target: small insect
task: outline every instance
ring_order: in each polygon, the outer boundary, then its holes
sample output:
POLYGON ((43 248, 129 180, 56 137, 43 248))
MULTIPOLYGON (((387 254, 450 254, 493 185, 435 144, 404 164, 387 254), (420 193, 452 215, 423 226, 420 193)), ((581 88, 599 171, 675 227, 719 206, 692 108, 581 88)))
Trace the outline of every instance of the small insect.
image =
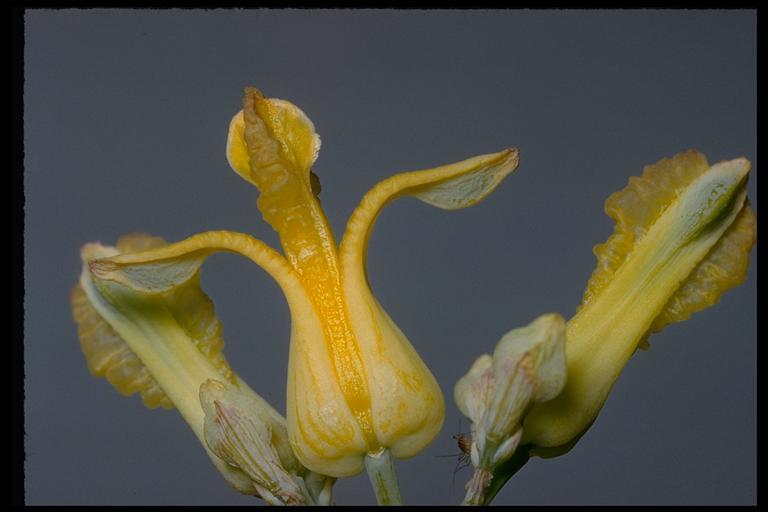
POLYGON ((457 441, 457 444, 461 452, 453 456, 458 456, 457 462, 453 474, 455 480, 455 474, 462 469, 471 465, 471 435, 468 433, 460 433, 451 437, 457 441))
POLYGON ((458 447, 462 451, 464 455, 468 457, 471 453, 471 436, 466 433, 460 433, 462 434, 452 436, 457 442, 458 447))
POLYGON ((447 455, 439 455, 436 457, 457 457, 457 461, 453 471, 452 484, 452 489, 455 489, 455 479, 456 473, 462 469, 471 465, 471 435, 468 433, 461 433, 461 418, 459 418, 458 430, 458 434, 451 436, 455 440, 460 451, 461 452, 447 455))

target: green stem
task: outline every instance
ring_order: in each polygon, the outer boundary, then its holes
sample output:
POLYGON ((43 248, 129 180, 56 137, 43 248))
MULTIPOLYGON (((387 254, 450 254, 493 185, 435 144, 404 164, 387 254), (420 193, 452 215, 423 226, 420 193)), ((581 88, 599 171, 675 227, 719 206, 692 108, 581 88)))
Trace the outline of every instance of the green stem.
POLYGON ((315 497, 307 485, 304 479, 297 476, 295 479, 302 493, 304 500, 304 504, 311 506, 316 506, 317 504, 315 497))
POLYGON ((511 477, 527 463, 530 457, 530 446, 520 446, 509 459, 494 470, 492 478, 484 493, 484 499, 482 505, 489 505, 496 495, 511 477))
POLYGON ((314 505, 321 506, 328 506, 332 504, 332 488, 336 479, 334 478, 312 472, 307 472, 303 478, 308 493, 314 505))
POLYGON ((483 505, 484 503, 487 490, 492 480, 493 476, 488 470, 477 468, 474 472, 473 477, 467 485, 467 492, 462 505, 467 506, 476 506, 483 505))
POLYGON ((383 449, 375 454, 368 454, 365 458, 365 466, 379 505, 401 505, 402 503, 392 456, 388 449, 383 449))
POLYGON ((571 450, 593 423, 594 419, 583 431, 568 443, 557 447, 547 448, 534 448, 531 444, 519 446, 511 457, 499 466, 494 469, 491 481, 484 494, 484 498, 483 505, 489 505, 496 495, 507 482, 514 475, 527 463, 531 456, 537 456, 543 459, 557 457, 566 454, 571 450))

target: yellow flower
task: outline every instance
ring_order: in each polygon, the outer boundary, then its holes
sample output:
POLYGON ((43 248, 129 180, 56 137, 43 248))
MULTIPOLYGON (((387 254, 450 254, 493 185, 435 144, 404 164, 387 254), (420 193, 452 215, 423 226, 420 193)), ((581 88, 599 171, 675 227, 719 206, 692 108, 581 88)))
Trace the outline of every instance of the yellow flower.
POLYGON ((641 178, 631 178, 627 187, 609 197, 605 204, 606 213, 616 221, 614 233, 604 244, 595 247, 598 264, 589 282, 581 306, 566 328, 567 383, 557 398, 534 406, 524 420, 523 444, 530 443, 537 447, 561 447, 573 442, 587 429, 599 412, 620 372, 637 348, 646 346, 647 337, 672 323, 686 320, 694 313, 715 304, 725 291, 743 282, 747 275, 749 252, 755 240, 755 216, 746 196, 746 185, 750 164, 744 157, 709 166, 703 154, 689 151, 646 167, 641 178))
POLYGON ((226 153, 233 170, 261 191, 257 204, 265 219, 279 234, 285 257, 248 235, 222 231, 199 234, 177 243, 143 252, 90 260, 90 270, 100 282, 112 282, 147 295, 166 293, 197 277, 202 261, 217 250, 242 254, 261 266, 276 280, 285 294, 292 317, 287 393, 287 429, 291 447, 301 463, 312 471, 336 477, 356 475, 363 469, 365 459, 388 453, 400 458, 413 456, 430 443, 442 426, 445 406, 439 386, 410 343, 372 295, 367 280, 364 255, 373 225, 382 208, 400 196, 411 196, 443 209, 459 209, 476 203, 491 193, 501 180, 517 168, 519 151, 511 149, 432 169, 400 174, 384 180, 367 193, 352 215, 341 242, 338 246, 316 196, 320 185, 311 170, 321 144, 313 125, 303 112, 287 101, 264 98, 258 90, 246 89, 243 110, 231 120, 226 153))
POLYGON ((212 302, 200 288, 198 274, 163 291, 135 289, 110 281, 100 279, 91 272, 90 266, 121 253, 168 246, 161 238, 144 235, 128 235, 120 238, 115 248, 94 243, 84 245, 81 254, 84 265, 80 280, 71 293, 73 315, 78 325, 82 349, 93 375, 105 377, 123 394, 129 395, 139 391, 147 407, 178 408, 227 482, 241 493, 259 496, 274 505, 322 502, 321 498, 330 498, 331 479, 307 471, 296 459, 290 447, 285 419, 234 373, 222 353, 221 325, 214 313, 212 302))

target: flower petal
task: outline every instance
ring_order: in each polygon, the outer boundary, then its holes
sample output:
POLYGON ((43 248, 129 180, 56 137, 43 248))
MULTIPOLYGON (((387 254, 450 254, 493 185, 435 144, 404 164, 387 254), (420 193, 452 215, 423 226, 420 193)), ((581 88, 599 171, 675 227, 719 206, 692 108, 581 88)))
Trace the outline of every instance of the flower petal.
POLYGON ((290 167, 292 171, 305 176, 308 181, 310 169, 318 155, 321 144, 320 138, 316 133, 312 122, 301 109, 289 102, 274 98, 264 98, 260 91, 254 88, 246 88, 246 98, 253 112, 247 127, 243 109, 237 113, 230 122, 226 151, 227 157, 231 167, 245 180, 260 188, 266 184, 264 177, 281 167, 290 167), (253 150, 249 151, 246 139, 253 145, 253 150))
MULTIPOLYGON (((181 306, 202 298, 197 293, 204 295, 199 288, 199 271, 206 258, 217 252, 230 252, 242 255, 256 263, 275 279, 285 294, 293 318, 302 320, 292 322, 294 335, 301 337, 314 332, 320 332, 319 320, 308 296, 297 275, 283 257, 262 242, 248 235, 225 231, 213 231, 195 235, 177 243, 139 253, 114 255, 89 261, 89 269, 101 280, 117 283, 141 294, 173 297, 181 306)), ((175 308, 177 317, 184 321, 187 331, 206 333, 219 332, 218 327, 213 329, 205 322, 199 307, 187 310, 183 307, 175 308)))
POLYGON ((173 403, 166 395, 144 365, 128 346, 125 341, 99 314, 89 300, 80 283, 73 287, 70 297, 73 316, 78 326, 78 331, 81 347, 91 373, 98 377, 104 377, 122 394, 126 396, 139 392, 145 406, 150 408, 161 407, 167 409, 173 409, 173 403))
POLYGON ((474 157, 460 162, 431 169, 397 174, 377 184, 364 197, 350 218, 341 243, 341 260, 346 273, 354 274, 361 279, 368 240, 376 219, 383 208, 389 203, 402 196, 411 196, 436 207, 449 210, 460 209, 473 205, 487 197, 506 176, 517 169, 519 161, 519 149, 513 148, 496 153, 474 157))
POLYGON ((485 412, 488 400, 489 386, 483 386, 482 377, 493 364, 493 358, 488 354, 483 354, 475 360, 468 373, 458 380, 454 388, 454 400, 458 407, 461 413, 475 423, 479 422, 485 412))
MULTIPOLYGON (((173 408, 173 404, 141 361, 128 346, 124 340, 97 311, 82 287, 79 283, 72 289, 71 300, 73 315, 78 326, 82 349, 92 373, 97 376, 104 376, 122 394, 127 395, 140 392, 145 405, 151 408, 158 407, 173 408)), ((209 298, 199 287, 199 281, 196 277, 186 285, 165 294, 162 299, 180 325, 194 341, 201 353, 206 355, 225 377, 232 379, 232 373, 221 352, 223 341, 220 336, 221 327, 209 298)), ((116 244, 116 250, 94 244, 85 245, 83 252, 84 260, 100 256, 113 255, 119 253, 154 249, 168 245, 162 238, 144 234, 123 235, 116 244)))
MULTIPOLYGON (((84 266, 79 285, 92 313, 100 318, 100 326, 106 325, 126 345, 120 347, 134 355, 138 364, 120 366, 125 381, 136 382, 148 372, 185 417, 189 414, 195 417, 197 387, 189 387, 189 381, 201 376, 226 380, 234 384, 237 382, 221 351, 223 344, 220 335, 220 325, 209 299, 200 289, 197 273, 176 289, 170 289, 160 293, 148 293, 131 289, 120 284, 103 281, 91 274, 88 264, 103 258, 118 257, 118 249, 97 244, 87 244, 82 251, 84 266)), ((90 363, 96 351, 88 350, 86 356, 90 363)))
POLYGON ((173 244, 138 253, 124 254, 95 259, 89 263, 91 271, 101 279, 113 281, 141 292, 150 294, 166 292, 179 286, 196 276, 206 258, 217 252, 229 252, 243 255, 259 265, 282 286, 294 292, 294 287, 300 286, 292 269, 281 255, 262 242, 248 235, 226 231, 212 231, 198 234, 173 244))
POLYGON ((550 400, 559 394, 567 379, 565 356, 565 319, 558 314, 550 313, 540 316, 527 326, 511 330, 503 336, 495 348, 493 358, 495 362, 506 359, 515 360, 529 360, 524 367, 529 374, 529 378, 534 384, 532 401, 541 402, 550 400))
POLYGON ((686 280, 669 300, 664 309, 651 326, 649 333, 658 332, 670 324, 687 320, 694 313, 707 308, 717 303, 726 291, 743 283, 747 277, 749 262, 749 253, 756 239, 756 217, 754 211, 747 202, 729 228, 686 280))

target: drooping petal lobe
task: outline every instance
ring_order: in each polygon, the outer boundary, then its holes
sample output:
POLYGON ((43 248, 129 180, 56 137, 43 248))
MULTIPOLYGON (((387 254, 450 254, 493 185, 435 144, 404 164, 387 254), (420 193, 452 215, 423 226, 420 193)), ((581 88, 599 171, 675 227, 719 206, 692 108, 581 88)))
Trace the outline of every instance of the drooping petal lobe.
POLYGON ((368 240, 376 219, 383 208, 399 197, 411 196, 436 207, 449 210, 460 209, 473 205, 485 198, 497 187, 504 178, 517 169, 519 162, 519 151, 516 147, 496 153, 474 157, 460 162, 426 170, 408 172, 395 175, 379 183, 366 194, 350 218, 341 245, 341 255, 344 266, 350 269, 355 266, 362 268, 359 262, 364 262, 368 240))
POLYGON ((293 271, 281 255, 262 242, 248 235, 226 231, 212 231, 198 234, 173 244, 137 253, 122 254, 95 259, 89 262, 90 270, 100 278, 116 282, 145 293, 160 293, 178 287, 194 277, 209 256, 219 252, 228 252, 242 255, 259 265, 282 286, 290 288, 297 285, 293 271))

